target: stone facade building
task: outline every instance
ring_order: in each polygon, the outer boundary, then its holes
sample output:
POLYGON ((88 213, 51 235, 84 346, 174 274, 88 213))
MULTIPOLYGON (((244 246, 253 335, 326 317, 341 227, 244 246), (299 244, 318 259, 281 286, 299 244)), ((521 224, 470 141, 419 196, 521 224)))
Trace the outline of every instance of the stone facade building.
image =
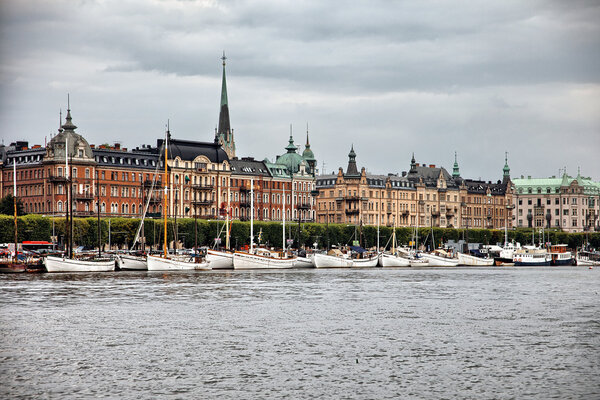
POLYGON ((317 222, 342 223, 414 227, 499 228, 512 227, 512 185, 510 179, 510 170, 505 163, 503 180, 495 183, 461 178, 456 159, 452 176, 442 167, 416 163, 413 155, 409 170, 400 174, 376 175, 367 173, 364 167, 359 172, 356 163, 356 154, 352 146, 346 173, 341 167, 336 175, 321 175, 317 177, 317 222))
POLYGON ((517 218, 517 227, 550 228, 557 228, 567 232, 600 231, 600 182, 593 181, 590 177, 582 177, 580 173, 575 177, 568 176, 565 171, 561 177, 553 176, 549 178, 540 178, 522 177, 514 180, 515 192, 514 202, 517 218))

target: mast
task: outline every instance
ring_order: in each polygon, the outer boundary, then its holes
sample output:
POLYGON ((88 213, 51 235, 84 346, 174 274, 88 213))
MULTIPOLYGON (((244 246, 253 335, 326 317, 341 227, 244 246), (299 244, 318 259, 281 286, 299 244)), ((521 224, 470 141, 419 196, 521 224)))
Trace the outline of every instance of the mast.
POLYGON ((70 196, 69 203, 69 207, 71 207, 70 218, 70 222, 69 226, 70 232, 70 258, 73 258, 73 235, 74 237, 73 230, 73 220, 75 210, 72 209, 73 201, 73 187, 72 180, 73 182, 72 163, 72 159, 71 157, 71 162, 69 166, 70 171, 69 172, 69 176, 70 174, 71 181, 69 184, 69 190, 70 196))
POLYGON ((100 209, 100 196, 99 177, 99 173, 97 169, 96 172, 96 179, 97 201, 97 218, 98 224, 97 228, 98 238, 98 257, 101 257, 101 240, 100 209))
POLYGON ((377 219, 377 252, 379 252, 380 244, 380 216, 378 212, 377 219))
POLYGON ((250 214, 251 212, 250 235, 250 253, 253 253, 253 229, 254 209, 254 201, 253 182, 253 178, 251 178, 251 188, 250 192, 251 196, 251 207, 250 214))
POLYGON ((14 262, 18 262, 18 233, 17 210, 17 201, 16 178, 16 162, 17 160, 15 156, 13 159, 13 186, 14 218, 14 233, 15 249, 15 253, 14 262))
POLYGON ((178 238, 177 219, 177 215, 178 209, 177 205, 178 199, 178 189, 179 188, 174 186, 173 184, 172 189, 174 193, 174 249, 175 255, 178 246, 177 241, 178 243, 178 238))
POLYGON ((66 180, 65 189, 65 195, 66 199, 65 203, 65 215, 66 219, 65 224, 65 234, 66 238, 65 243, 65 249, 66 257, 70 259, 70 248, 69 243, 70 243, 69 220, 69 189, 70 185, 69 180, 68 149, 68 137, 65 137, 65 176, 66 180))
POLYGON ((165 148, 164 161, 165 170, 164 173, 164 195, 163 202, 164 236, 164 245, 163 243, 164 251, 164 258, 167 258, 167 202, 168 186, 167 179, 168 181, 167 172, 167 153, 168 143, 169 123, 167 126, 167 131, 165 137, 165 141, 164 150, 165 148))
POLYGON ((282 238, 282 249, 283 247, 284 251, 288 249, 286 247, 286 243, 285 232, 286 234, 285 225, 285 213, 286 209, 285 194, 285 180, 283 183, 283 208, 282 219, 283 223, 282 238))
POLYGON ((227 202, 226 223, 226 249, 230 249, 230 233, 229 222, 230 202, 230 184, 228 184, 227 191, 227 202))

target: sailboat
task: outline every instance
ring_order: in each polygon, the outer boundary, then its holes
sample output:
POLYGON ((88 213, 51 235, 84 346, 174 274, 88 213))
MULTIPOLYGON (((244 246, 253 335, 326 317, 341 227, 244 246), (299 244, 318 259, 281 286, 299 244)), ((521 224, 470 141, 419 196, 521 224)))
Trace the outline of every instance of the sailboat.
MULTIPOLYGON (((262 248, 255 249, 253 241, 254 195, 254 180, 251 178, 251 187, 250 191, 251 199, 251 203, 250 248, 249 252, 236 251, 233 256, 233 261, 234 269, 288 269, 296 266, 297 257, 288 257, 285 251, 280 252, 272 251, 262 248)), ((286 249, 285 240, 285 192, 283 198, 283 248, 286 249)))
MULTIPOLYGON (((77 259, 73 258, 72 246, 73 238, 71 226, 69 223, 69 214, 71 217, 71 224, 73 216, 72 203, 72 185, 70 179, 70 175, 68 161, 69 155, 68 136, 65 136, 65 168, 66 182, 68 186, 67 195, 66 221, 67 221, 66 227, 68 230, 68 241, 66 250, 62 257, 48 256, 44 260, 47 272, 106 272, 115 270, 115 259, 102 257, 101 252, 101 241, 99 216, 100 210, 100 203, 98 202, 97 210, 98 214, 98 257, 86 259, 77 259)), ((70 123, 70 110, 68 110, 67 119, 67 123, 70 123)))
POLYGON ((209 261, 201 261, 199 257, 179 256, 175 255, 171 256, 168 255, 167 230, 167 215, 168 175, 167 167, 168 153, 168 142, 170 134, 168 126, 167 128, 164 145, 164 164, 165 168, 164 173, 164 188, 163 205, 164 235, 164 241, 163 246, 164 252, 163 256, 152 255, 148 255, 147 260, 147 270, 152 271, 183 270, 211 270, 209 261))
POLYGON ((397 250, 395 217, 393 231, 391 248, 389 253, 383 252, 380 257, 380 263, 382 267, 410 267, 410 260, 407 258, 400 255, 397 250))
POLYGON ((210 263, 212 269, 234 269, 233 260, 233 252, 229 251, 230 245, 230 224, 229 220, 230 210, 230 192, 228 186, 227 199, 227 209, 225 213, 226 217, 225 231, 225 251, 214 248, 212 249, 208 249, 206 253, 206 258, 210 263))

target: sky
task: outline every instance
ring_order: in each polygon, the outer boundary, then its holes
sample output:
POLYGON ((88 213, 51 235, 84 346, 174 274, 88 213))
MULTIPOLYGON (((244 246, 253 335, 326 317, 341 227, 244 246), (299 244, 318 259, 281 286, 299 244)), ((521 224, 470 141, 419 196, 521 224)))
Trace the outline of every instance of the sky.
POLYGON ((67 93, 76 130, 93 144, 120 142, 125 148, 157 143, 169 119, 173 138, 212 142, 219 113, 223 51, 227 57, 226 71, 230 114, 238 155, 272 160, 285 151, 291 128, 296 144, 305 144, 307 130, 320 171, 331 172, 347 166, 349 149, 353 144, 358 165, 375 174, 399 173, 408 169, 413 151, 417 162, 452 168, 456 151, 463 178, 501 180, 506 151, 512 176, 549 177, 563 170, 600 180, 600 1, 538 1, 534 0, 468 1, 417 0, 397 1, 359 0, 350 2, 267 0, 245 1, 143 0, 1 0, 0 5, 0 112, 1 138, 5 145, 19 139, 42 145, 59 129, 59 111, 67 109, 67 93))

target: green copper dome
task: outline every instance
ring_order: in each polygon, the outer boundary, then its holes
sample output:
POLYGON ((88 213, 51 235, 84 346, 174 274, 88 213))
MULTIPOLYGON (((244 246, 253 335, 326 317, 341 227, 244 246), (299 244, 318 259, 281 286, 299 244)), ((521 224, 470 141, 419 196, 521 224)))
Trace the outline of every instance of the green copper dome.
POLYGON ((290 135, 288 146, 285 147, 287 153, 277 157, 276 164, 285 165, 290 173, 294 173, 298 171, 300 164, 304 161, 302 156, 299 155, 296 151, 297 149, 294 143, 292 136, 290 135))

